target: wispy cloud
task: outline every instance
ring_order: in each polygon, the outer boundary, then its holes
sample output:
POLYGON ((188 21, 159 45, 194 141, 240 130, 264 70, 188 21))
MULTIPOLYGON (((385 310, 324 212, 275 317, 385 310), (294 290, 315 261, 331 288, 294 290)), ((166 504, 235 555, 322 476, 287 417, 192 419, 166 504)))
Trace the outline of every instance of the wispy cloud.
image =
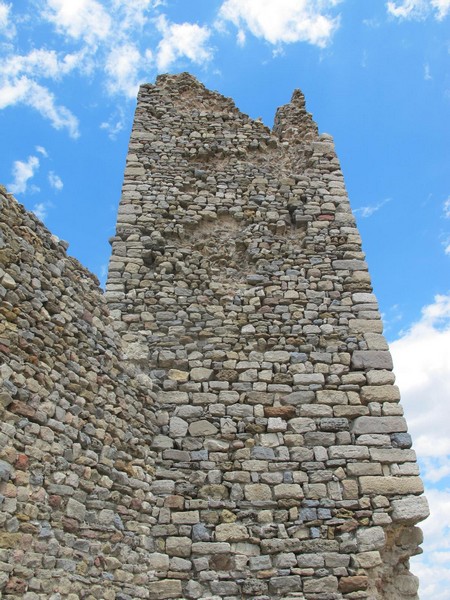
POLYGON ((309 2, 299 2, 295 0, 279 0, 275 2, 271 0, 224 0, 219 12, 219 22, 231 22, 238 30, 238 42, 242 45, 246 31, 257 37, 275 45, 282 43, 307 42, 322 47, 328 44, 333 34, 339 26, 339 16, 331 16, 330 11, 339 3, 335 0, 325 0, 319 3, 309 2))
POLYGON ((443 205, 443 209, 444 217, 446 218, 450 218, 450 196, 444 201, 443 205))
POLYGON ((118 134, 124 129, 125 123, 125 115, 123 110, 120 106, 116 113, 107 121, 100 123, 100 129, 104 130, 108 133, 108 137, 112 140, 115 140, 118 134))
POLYGON ((27 161, 22 161, 18 160, 13 163, 12 173, 14 180, 7 186, 12 194, 21 194, 26 192, 27 190, 29 180, 33 178, 40 165, 39 157, 33 156, 29 156, 27 161))
POLYGON ((58 192, 62 190, 64 185, 63 182, 59 176, 57 175, 52 171, 50 171, 48 175, 49 184, 54 190, 58 191, 58 192))
POLYGON ((12 6, 11 4, 0 1, 0 35, 3 35, 7 38, 13 38, 16 33, 15 27, 11 21, 11 10, 12 6))
POLYGON ((33 208, 32 211, 36 216, 36 217, 42 221, 46 220, 47 214, 47 207, 48 209, 47 203, 43 202, 39 203, 36 203, 33 208))
POLYGON ((370 205, 362 207, 354 208, 353 212, 360 215, 362 218, 366 218, 371 217, 374 213, 378 211, 384 206, 391 201, 391 198, 387 198, 374 205, 370 205))
POLYGON ((39 145, 35 147, 36 152, 37 152, 42 155, 42 156, 47 158, 48 156, 47 150, 42 146, 39 145))
POLYGON ((418 20, 423 19, 430 15, 432 15, 439 20, 445 19, 450 10, 450 0, 402 0, 398 2, 392 1, 387 2, 386 6, 389 14, 400 19, 413 19, 418 20))
POLYGON ((59 129, 67 129, 71 137, 75 138, 79 136, 78 120, 68 108, 58 104, 53 93, 48 88, 25 76, 18 78, 12 78, 2 77, 0 67, 0 110, 18 104, 22 104, 30 107, 36 110, 45 118, 49 120, 54 128, 59 129))
POLYGON ((424 80, 427 81, 432 80, 432 78, 429 64, 427 62, 424 66, 424 80))

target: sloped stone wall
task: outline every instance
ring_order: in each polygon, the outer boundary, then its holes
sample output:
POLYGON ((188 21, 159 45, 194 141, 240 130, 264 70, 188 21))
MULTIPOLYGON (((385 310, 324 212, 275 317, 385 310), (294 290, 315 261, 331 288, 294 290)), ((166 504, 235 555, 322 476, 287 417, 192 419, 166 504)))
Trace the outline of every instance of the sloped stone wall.
POLYGON ((154 542, 150 534, 151 527, 156 521, 152 513, 153 452, 150 447, 155 425, 150 378, 131 365, 126 370, 121 361, 119 337, 113 330, 104 299, 95 277, 65 253, 67 247, 2 189, 0 193, 0 378, 0 597, 10 600, 109 599, 149 598, 148 583, 152 578, 154 542))
POLYGON ((412 526, 427 515, 426 503, 392 371, 392 364, 360 241, 331 137, 319 134, 299 92, 277 112, 273 132, 239 112, 231 100, 210 91, 189 75, 160 76, 154 85, 141 86, 132 134, 108 277, 107 298, 116 331, 122 336, 128 361, 146 370, 155 383, 157 433, 153 440, 155 478, 150 488, 155 498, 155 524, 151 529, 158 565, 148 598, 236 598, 330 600, 363 598, 392 600, 417 598, 417 581, 408 571, 408 558, 419 550, 420 530, 412 526))

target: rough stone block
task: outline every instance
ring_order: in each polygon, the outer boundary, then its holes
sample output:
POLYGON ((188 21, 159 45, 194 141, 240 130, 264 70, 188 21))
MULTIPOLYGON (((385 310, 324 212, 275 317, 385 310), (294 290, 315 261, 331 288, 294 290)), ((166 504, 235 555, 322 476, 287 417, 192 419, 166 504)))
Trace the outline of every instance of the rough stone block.
POLYGON ((362 476, 360 479, 361 493, 366 494, 399 495, 418 494, 423 493, 423 483, 419 477, 396 477, 388 476, 384 477, 368 476, 362 476))
POLYGON ((408 524, 414 524, 427 518, 430 512, 427 500, 425 497, 408 496, 404 498, 393 500, 391 504, 393 510, 391 514, 392 520, 396 522, 408 524))
POLYGON ((393 367, 392 358, 389 352, 385 351, 358 350, 353 352, 352 359, 352 367, 356 370, 383 369, 392 370, 393 367))
POLYGON ((173 580, 167 579, 162 581, 154 582, 149 583, 149 596, 150 600, 158 600, 163 599, 178 598, 182 596, 182 586, 180 580, 173 580))
POLYGON ((406 432, 407 426, 405 419, 402 417, 376 417, 362 416, 355 419, 350 430, 356 435, 367 434, 385 434, 399 432, 406 432))

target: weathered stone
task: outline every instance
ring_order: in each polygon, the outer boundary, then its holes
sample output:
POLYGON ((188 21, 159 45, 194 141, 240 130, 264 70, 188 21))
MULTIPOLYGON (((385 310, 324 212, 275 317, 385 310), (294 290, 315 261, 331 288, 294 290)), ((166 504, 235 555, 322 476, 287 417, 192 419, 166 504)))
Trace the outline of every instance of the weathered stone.
POLYGON ((352 425, 352 432, 358 435, 376 433, 387 433, 402 432, 406 431, 407 427, 405 419, 402 417, 376 417, 363 416, 356 418, 352 425))
POLYGON ((210 436, 216 434, 218 430, 215 426, 208 421, 202 420, 189 424, 189 431, 190 435, 197 437, 204 436, 210 436))
POLYGON ((155 582, 151 582, 149 585, 149 598, 152 600, 166 599, 173 598, 179 598, 182 594, 182 590, 181 581, 175 580, 166 579, 166 580, 155 582))
POLYGON ((362 476, 360 479, 360 484, 362 493, 367 494, 402 495, 415 494, 419 494, 423 493, 423 485, 421 479, 418 477, 396 477, 388 476, 382 477, 362 476))
POLYGON ((413 496, 407 497, 392 501, 391 504, 393 510, 391 514, 393 521, 403 523, 414 524, 423 520, 429 516, 429 507, 426 498, 413 496))
POLYGON ((352 367, 356 370, 383 369, 391 370, 393 367, 392 359, 390 353, 386 351, 371 351, 355 351, 352 356, 352 367))

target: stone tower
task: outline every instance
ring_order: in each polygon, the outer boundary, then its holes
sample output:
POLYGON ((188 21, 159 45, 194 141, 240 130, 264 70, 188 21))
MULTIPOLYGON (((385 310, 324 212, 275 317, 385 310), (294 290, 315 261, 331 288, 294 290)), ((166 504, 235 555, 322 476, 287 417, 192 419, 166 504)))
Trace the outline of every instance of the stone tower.
POLYGON ((149 412, 153 434, 149 456, 153 477, 146 503, 152 507, 147 533, 151 540, 149 598, 181 598, 317 600, 359 599, 410 600, 417 598, 417 580, 409 571, 409 557, 419 552, 420 530, 413 525, 428 515, 423 489, 394 380, 391 361, 360 240, 331 137, 319 133, 299 91, 277 112, 273 130, 241 113, 231 100, 209 90, 188 74, 158 77, 156 84, 141 86, 131 138, 109 272, 106 296, 116 331, 123 341, 127 368, 154 381, 149 412))

